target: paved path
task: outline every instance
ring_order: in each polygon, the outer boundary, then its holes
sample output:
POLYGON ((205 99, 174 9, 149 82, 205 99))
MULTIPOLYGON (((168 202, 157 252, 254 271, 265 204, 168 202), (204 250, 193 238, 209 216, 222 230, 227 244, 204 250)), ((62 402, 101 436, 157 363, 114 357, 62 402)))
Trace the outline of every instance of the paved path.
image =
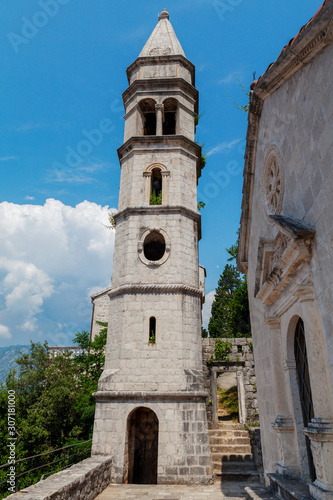
POLYGON ((114 484, 105 489, 95 500, 111 500, 115 499, 124 500, 134 500, 138 499, 149 500, 206 500, 239 499, 254 498, 258 500, 262 499, 267 500, 275 498, 268 494, 263 486, 255 484, 247 485, 247 483, 237 483, 229 482, 222 485, 219 481, 214 484, 207 486, 201 486, 195 485, 191 486, 175 485, 118 485, 114 484))

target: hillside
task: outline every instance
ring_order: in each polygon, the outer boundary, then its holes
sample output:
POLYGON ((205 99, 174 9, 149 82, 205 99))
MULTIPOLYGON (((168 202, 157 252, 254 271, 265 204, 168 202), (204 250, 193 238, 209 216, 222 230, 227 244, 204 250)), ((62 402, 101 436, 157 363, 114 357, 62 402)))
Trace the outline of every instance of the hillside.
POLYGON ((13 368, 19 368, 15 363, 15 359, 20 356, 19 351, 23 353, 29 353, 30 345, 11 345, 13 346, 4 347, 0 348, 0 383, 4 383, 9 372, 13 368))

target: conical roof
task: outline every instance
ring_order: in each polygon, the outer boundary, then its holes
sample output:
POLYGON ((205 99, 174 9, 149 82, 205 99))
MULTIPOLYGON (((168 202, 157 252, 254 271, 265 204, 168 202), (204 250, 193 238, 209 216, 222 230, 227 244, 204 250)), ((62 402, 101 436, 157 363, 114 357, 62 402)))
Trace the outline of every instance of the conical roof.
POLYGON ((141 52, 139 57, 159 56, 166 55, 181 55, 185 57, 185 54, 173 28, 169 20, 169 14, 165 8, 159 16, 159 21, 147 42, 141 52))

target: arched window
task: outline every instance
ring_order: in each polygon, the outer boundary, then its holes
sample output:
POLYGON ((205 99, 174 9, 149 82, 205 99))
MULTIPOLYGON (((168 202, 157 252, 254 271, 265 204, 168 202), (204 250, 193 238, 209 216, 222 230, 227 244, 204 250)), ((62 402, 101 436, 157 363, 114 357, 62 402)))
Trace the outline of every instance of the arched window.
POLYGON ((162 178, 161 169, 157 168, 152 169, 151 184, 150 205, 161 205, 162 203, 162 178))
POLYGON ((142 120, 142 125, 143 135, 156 135, 156 120, 155 101, 152 99, 145 99, 139 103, 139 109, 141 114, 142 120))
POLYGON ((163 135, 175 135, 177 126, 177 119, 178 101, 173 98, 169 98, 164 101, 164 114, 163 131, 163 135))
POLYGON ((149 322, 149 343, 156 343, 156 318, 154 317, 150 317, 149 322))
MULTIPOLYGON (((297 377, 304 427, 307 427, 314 415, 314 411, 312 397, 310 378, 308 363, 306 344, 304 332, 304 323, 300 317, 296 326, 294 342, 294 352, 295 356, 297 377)), ((313 482, 316 478, 315 471, 309 438, 306 435, 306 441, 309 467, 310 477, 313 482)))

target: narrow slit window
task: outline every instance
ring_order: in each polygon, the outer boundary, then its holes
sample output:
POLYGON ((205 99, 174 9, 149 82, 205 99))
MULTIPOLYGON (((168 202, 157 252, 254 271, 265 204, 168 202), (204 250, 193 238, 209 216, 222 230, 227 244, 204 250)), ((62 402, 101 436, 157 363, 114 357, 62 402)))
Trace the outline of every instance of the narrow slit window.
POLYGON ((149 343, 156 343, 156 318, 154 317, 150 317, 149 324, 149 343))

